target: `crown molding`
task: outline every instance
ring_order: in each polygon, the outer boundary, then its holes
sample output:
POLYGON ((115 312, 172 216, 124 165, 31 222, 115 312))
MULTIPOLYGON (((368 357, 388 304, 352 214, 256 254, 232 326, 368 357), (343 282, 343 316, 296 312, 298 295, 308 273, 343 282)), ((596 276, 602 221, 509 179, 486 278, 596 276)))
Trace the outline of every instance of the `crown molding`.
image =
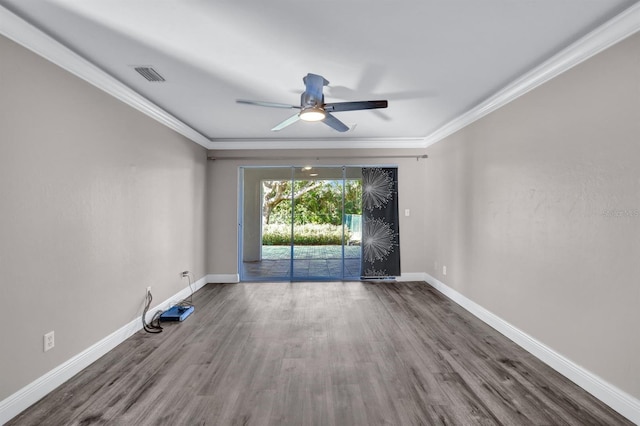
POLYGON ((249 139, 220 139, 207 137, 150 101, 99 68, 4 7, 0 5, 0 34, 5 36, 145 114, 196 143, 208 149, 333 149, 358 148, 362 149, 381 148, 425 148, 441 140, 494 111, 640 30, 640 3, 637 3, 514 81, 478 105, 452 120, 425 137, 415 138, 332 138, 328 139, 314 138, 284 139, 259 138, 249 139))
POLYGON ((389 148, 400 149, 421 148, 425 147, 424 138, 366 138, 343 137, 339 138, 282 138, 278 139, 264 138, 252 138, 242 139, 238 138, 220 139, 211 139, 211 149, 224 150, 232 149, 237 150, 278 149, 362 149, 389 148))
POLYGON ((525 94, 548 81, 590 58, 600 52, 632 35, 640 30, 640 3, 637 3, 578 40, 549 59, 512 82, 496 93, 470 110, 447 123, 426 137, 424 148, 438 142, 525 94))
POLYGON ((0 34, 10 39, 69 72, 136 109, 194 142, 210 150, 210 142, 208 138, 136 92, 67 47, 4 7, 0 5, 0 34))

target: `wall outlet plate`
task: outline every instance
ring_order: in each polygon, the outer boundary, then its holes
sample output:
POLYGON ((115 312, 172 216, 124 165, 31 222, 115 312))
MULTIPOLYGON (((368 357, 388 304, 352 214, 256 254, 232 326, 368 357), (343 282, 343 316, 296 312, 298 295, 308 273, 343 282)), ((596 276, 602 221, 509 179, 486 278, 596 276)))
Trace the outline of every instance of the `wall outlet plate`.
POLYGON ((45 352, 55 347, 55 340, 54 331, 51 331, 47 333, 44 336, 43 342, 44 346, 43 348, 45 352))

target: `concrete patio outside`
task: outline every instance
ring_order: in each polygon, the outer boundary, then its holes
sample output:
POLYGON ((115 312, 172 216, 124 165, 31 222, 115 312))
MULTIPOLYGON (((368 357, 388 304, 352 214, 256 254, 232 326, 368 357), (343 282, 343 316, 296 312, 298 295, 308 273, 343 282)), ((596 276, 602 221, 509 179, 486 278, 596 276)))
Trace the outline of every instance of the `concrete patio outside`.
POLYGON ((344 246, 344 276, 342 261, 342 245, 306 246, 293 246, 293 262, 291 260, 291 246, 272 246, 262 245, 262 260, 257 262, 243 262, 241 278, 244 281, 279 280, 332 279, 358 279, 361 275, 360 270, 361 246, 344 246), (293 277, 290 271, 293 263, 293 277))

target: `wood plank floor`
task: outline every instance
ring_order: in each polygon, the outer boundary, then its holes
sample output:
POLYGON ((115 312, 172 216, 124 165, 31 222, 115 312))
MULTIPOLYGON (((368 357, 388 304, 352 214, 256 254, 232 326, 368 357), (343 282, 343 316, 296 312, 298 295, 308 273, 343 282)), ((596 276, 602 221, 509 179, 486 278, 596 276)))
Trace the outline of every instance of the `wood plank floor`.
POLYGON ((194 295, 195 313, 183 323, 168 324, 160 335, 140 332, 11 421, 10 425, 336 425, 626 425, 632 424, 453 303, 425 283, 285 282, 271 283, 209 284, 194 295))

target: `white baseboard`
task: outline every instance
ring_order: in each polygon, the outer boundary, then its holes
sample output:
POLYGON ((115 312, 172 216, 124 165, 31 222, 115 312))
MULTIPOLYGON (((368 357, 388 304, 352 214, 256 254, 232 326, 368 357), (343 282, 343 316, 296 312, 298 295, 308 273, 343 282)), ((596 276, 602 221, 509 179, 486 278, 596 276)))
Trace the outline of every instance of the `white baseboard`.
POLYGON ((425 281, 434 288, 481 320, 489 325, 557 371, 634 423, 640 424, 640 401, 634 397, 610 384, 601 378, 573 362, 484 308, 425 272, 425 281))
POLYGON ((207 282, 210 283, 236 283, 240 282, 239 274, 210 274, 208 275, 207 276, 207 282))
POLYGON ((415 281, 426 281, 427 279, 426 274, 421 272, 417 272, 419 273, 403 273, 398 277, 396 277, 396 281, 400 282, 415 281))
MULTIPOLYGON (((24 387, 0 402, 0 425, 4 424, 55 389, 59 386, 104 355, 138 331, 142 329, 141 317, 138 317, 106 337, 24 387)), ((146 320, 150 321, 154 313, 158 310, 164 310, 190 295, 191 289, 187 287, 148 311, 146 320)), ((193 291, 196 291, 208 283, 206 275, 192 284, 193 291)))

